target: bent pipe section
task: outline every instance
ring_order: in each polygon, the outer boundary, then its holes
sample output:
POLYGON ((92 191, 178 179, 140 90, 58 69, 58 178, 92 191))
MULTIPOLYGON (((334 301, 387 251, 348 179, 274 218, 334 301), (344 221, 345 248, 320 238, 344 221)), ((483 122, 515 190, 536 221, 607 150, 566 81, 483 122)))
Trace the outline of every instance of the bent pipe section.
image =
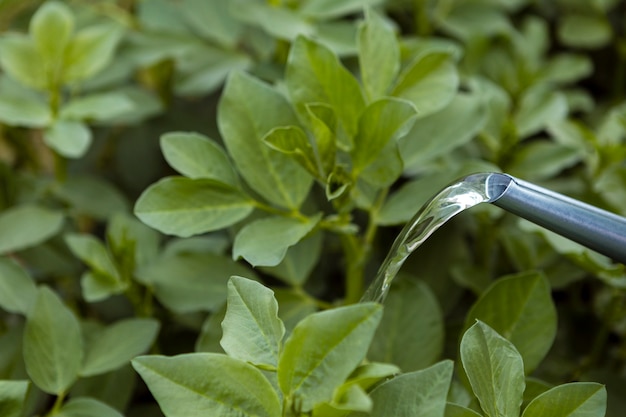
POLYGON ((507 211, 512 213, 607 256, 619 262, 626 264, 626 218, 518 179, 505 174, 493 173, 487 180, 487 187, 489 202, 507 211))

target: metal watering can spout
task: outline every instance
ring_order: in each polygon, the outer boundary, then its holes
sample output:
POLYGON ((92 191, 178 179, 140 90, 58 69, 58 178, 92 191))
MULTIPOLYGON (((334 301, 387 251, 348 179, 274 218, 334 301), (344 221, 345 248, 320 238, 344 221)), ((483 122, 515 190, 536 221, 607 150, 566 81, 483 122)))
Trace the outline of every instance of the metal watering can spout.
POLYGON ((489 198, 488 202, 600 253, 622 263, 626 263, 626 218, 617 215, 593 206, 510 176, 506 174, 493 173, 488 176, 486 183, 487 194, 489 198))

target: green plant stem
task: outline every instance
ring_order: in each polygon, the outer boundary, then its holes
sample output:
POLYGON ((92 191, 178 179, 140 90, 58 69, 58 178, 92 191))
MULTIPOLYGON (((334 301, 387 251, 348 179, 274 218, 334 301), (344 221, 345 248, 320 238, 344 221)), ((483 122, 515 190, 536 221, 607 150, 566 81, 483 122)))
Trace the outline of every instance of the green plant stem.
POLYGON ((416 33, 420 36, 429 36, 432 32, 432 28, 429 17, 428 8, 430 0, 415 0, 415 29, 416 33))
POLYGON ((64 402, 66 394, 65 392, 61 392, 56 398, 52 408, 48 414, 46 414, 46 416, 50 417, 55 415, 59 413, 64 402))
POLYGON ((54 171, 55 179, 60 183, 64 183, 67 179, 67 159, 61 155, 54 151, 54 171))

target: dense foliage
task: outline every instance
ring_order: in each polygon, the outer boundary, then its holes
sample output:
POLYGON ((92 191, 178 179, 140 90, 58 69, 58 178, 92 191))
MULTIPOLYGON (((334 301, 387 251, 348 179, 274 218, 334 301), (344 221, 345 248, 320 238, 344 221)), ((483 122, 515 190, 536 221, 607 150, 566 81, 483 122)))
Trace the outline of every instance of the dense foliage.
POLYGON ((626 3, 618 0, 142 0, 0 1, 0 415, 65 417, 316 416, 540 417, 619 416, 626 405, 626 274, 624 266, 491 206, 478 206, 446 225, 409 259, 383 305, 358 302, 400 229, 429 197, 455 178, 478 171, 503 171, 626 216, 626 3))

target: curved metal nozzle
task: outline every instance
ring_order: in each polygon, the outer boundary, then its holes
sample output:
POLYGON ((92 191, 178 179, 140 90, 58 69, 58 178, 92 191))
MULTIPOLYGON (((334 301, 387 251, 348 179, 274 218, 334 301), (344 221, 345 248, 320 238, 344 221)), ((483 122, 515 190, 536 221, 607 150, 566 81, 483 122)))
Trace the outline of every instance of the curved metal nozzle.
POLYGON ((489 202, 510 212, 605 255, 622 263, 626 263, 626 218, 617 215, 582 202, 515 178, 505 174, 493 173, 487 179, 486 185, 489 202))

